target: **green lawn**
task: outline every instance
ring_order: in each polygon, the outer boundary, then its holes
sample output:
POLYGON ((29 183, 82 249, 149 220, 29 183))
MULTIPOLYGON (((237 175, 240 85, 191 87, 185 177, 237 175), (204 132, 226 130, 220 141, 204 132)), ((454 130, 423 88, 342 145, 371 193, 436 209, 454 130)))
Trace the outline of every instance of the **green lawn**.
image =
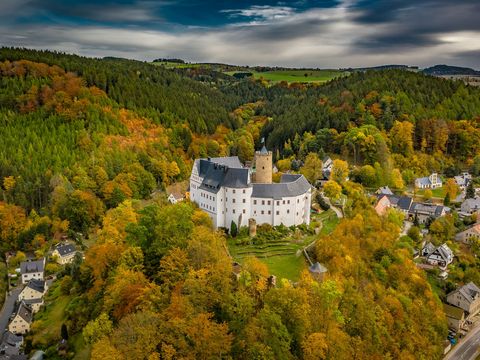
POLYGON ((289 254, 291 255, 277 256, 266 258, 262 258, 259 260, 267 265, 270 273, 276 275, 279 280, 285 278, 293 281, 297 281, 303 269, 306 269, 307 265, 306 261, 302 253, 297 257, 296 254, 289 254))
MULTIPOLYGON (((261 244, 248 244, 244 245, 240 244, 241 240, 249 240, 249 238, 242 238, 228 239, 227 243, 231 256, 240 263, 247 257, 254 256, 267 265, 271 274, 276 275, 279 279, 284 278, 295 281, 298 280, 301 273, 307 266, 306 261, 301 251, 304 247, 312 243, 319 236, 292 232, 287 235, 277 239, 261 244)), ((312 221, 322 221, 323 226, 320 234, 330 234, 339 222, 339 220, 332 209, 318 214, 312 214, 312 221)))
MULTIPOLYGON (((445 192, 444 187, 440 187, 440 188, 433 189, 432 192, 434 198, 439 198, 443 199, 445 196, 445 192)), ((422 196, 423 198, 426 189, 419 189, 416 193, 417 196, 422 196)))
MULTIPOLYGON (((291 70, 279 70, 263 72, 251 71, 242 71, 245 72, 251 72, 255 78, 263 78, 270 81, 275 82, 286 81, 290 83, 293 82, 311 82, 322 83, 328 81, 337 77, 344 76, 348 75, 350 73, 337 70, 301 70, 293 69, 291 70)), ((225 73, 231 75, 238 72, 243 72, 241 71, 230 71, 225 73)))
POLYGON ((45 298, 45 305, 43 309, 35 315, 33 324, 32 325, 32 333, 33 335, 32 340, 33 346, 47 346, 51 345, 56 341, 60 339, 60 334, 61 328, 64 318, 64 313, 67 306, 71 299, 71 296, 62 295, 60 291, 60 286, 53 284, 49 290, 45 298))

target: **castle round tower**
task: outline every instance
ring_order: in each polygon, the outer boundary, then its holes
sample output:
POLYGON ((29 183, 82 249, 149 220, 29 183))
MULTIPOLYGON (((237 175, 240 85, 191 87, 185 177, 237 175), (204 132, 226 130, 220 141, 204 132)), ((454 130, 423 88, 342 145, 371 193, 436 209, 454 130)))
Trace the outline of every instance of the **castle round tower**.
POLYGON ((268 184, 272 183, 272 174, 273 170, 272 165, 272 152, 266 149, 265 145, 263 145, 262 150, 255 152, 255 183, 268 183, 268 184))

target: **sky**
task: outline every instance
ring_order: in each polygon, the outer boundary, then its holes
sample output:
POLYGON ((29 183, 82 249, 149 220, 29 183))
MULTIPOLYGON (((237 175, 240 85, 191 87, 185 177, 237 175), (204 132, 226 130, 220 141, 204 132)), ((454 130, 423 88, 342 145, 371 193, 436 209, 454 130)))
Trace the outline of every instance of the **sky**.
POLYGON ((437 64, 446 64, 472 67, 480 70, 480 0, 311 0, 283 1, 227 0, 223 1, 201 0, 83 0, 0 0, 0 45, 56 50, 96 57, 114 56, 144 60, 160 58, 179 58, 192 62, 218 62, 231 64, 331 68, 373 66, 387 64, 404 64, 425 67, 437 64))

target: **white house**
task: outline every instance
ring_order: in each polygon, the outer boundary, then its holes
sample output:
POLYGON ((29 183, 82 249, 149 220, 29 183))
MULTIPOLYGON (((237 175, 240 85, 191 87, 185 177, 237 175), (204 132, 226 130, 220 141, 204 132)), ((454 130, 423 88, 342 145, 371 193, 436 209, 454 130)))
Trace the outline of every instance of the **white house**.
POLYGON ((18 296, 18 300, 23 302, 31 307, 33 314, 37 312, 43 304, 43 297, 48 288, 45 281, 41 280, 32 279, 28 283, 18 296))
POLYGON ((52 256, 56 258, 57 263, 64 265, 64 264, 71 263, 74 259, 75 256, 77 252, 75 246, 72 244, 58 244, 54 249, 52 253, 52 256))
POLYGON ((170 193, 167 199, 171 204, 175 204, 184 200, 185 200, 185 195, 175 192, 171 192, 173 193, 170 193))
POLYGON ((32 322, 33 314, 31 309, 22 301, 18 306, 17 310, 14 315, 9 325, 8 326, 8 330, 14 334, 25 334, 30 330, 30 326, 32 322))
POLYGON ((32 261, 25 261, 20 264, 20 267, 22 282, 24 284, 28 283, 31 279, 44 280, 45 258, 40 259, 32 261))
POLYGON ((435 189, 441 187, 443 185, 441 180, 437 173, 432 173, 431 175, 427 177, 417 178, 415 181, 415 187, 419 188, 420 189, 435 189))
POLYGON ((436 265, 440 267, 440 269, 446 269, 449 264, 453 262, 454 255, 452 251, 445 243, 440 246, 436 247, 431 243, 427 242, 422 250, 422 256, 424 256, 427 262, 431 265, 436 265))
POLYGON ((331 172, 333 168, 333 160, 329 157, 328 156, 324 158, 322 164, 322 172, 324 179, 328 180, 330 178, 331 172))
POLYGON ((258 225, 266 223, 274 226, 282 224, 288 226, 301 224, 310 222, 311 186, 303 175, 291 174, 283 174, 279 183, 272 183, 272 154, 263 147, 262 151, 257 151, 255 155, 255 169, 244 167, 236 156, 231 157, 200 159, 195 160, 190 179, 190 199, 197 204, 203 210, 209 214, 215 227, 222 227, 230 229, 232 222, 238 227, 247 226, 250 218, 254 219, 258 225))

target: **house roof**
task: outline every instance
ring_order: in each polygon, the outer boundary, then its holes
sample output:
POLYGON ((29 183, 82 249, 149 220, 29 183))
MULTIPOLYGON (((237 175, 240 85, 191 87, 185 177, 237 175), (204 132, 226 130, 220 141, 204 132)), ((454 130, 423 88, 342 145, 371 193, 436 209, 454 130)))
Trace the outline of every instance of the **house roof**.
POLYGON ((44 270, 44 263, 45 259, 43 257, 42 259, 31 261, 25 261, 20 264, 21 272, 23 274, 41 272, 45 271, 44 270))
POLYGON ((423 250, 425 252, 429 255, 435 251, 435 247, 431 242, 427 242, 424 247, 423 250))
POLYGON ((417 184, 426 185, 431 185, 431 182, 429 177, 420 177, 422 178, 417 178, 416 181, 417 184))
POLYGON ((453 253, 451 249, 445 244, 440 245, 442 246, 437 247, 435 251, 438 251, 439 255, 444 259, 447 261, 449 261, 453 259, 453 253))
POLYGON ((264 155, 268 155, 269 153, 265 145, 264 144, 259 152, 259 154, 264 155))
POLYGON ((381 193, 380 193, 376 195, 378 200, 379 200, 384 197, 387 197, 392 206, 395 206, 405 211, 411 210, 410 209, 413 199, 409 197, 405 196, 390 195, 381 193))
POLYGON ((378 189, 376 193, 379 194, 390 195, 394 195, 393 193, 388 186, 383 186, 378 189))
POLYGON ((39 292, 44 293, 45 289, 45 281, 41 280, 33 279, 31 279, 28 283, 26 287, 28 287, 39 292))
POLYGON ((2 342, 12 346, 16 346, 19 344, 23 343, 23 336, 14 334, 12 332, 8 331, 6 331, 3 337, 3 341, 2 342))
POLYGON ((470 303, 476 300, 480 297, 480 289, 474 282, 469 282, 455 291, 457 291, 461 293, 466 299, 469 303, 470 303))
POLYGON ((470 181, 472 177, 469 173, 462 173, 462 174, 458 176, 454 176, 454 179, 458 186, 467 186, 470 181))
POLYGON ((328 272, 328 269, 324 266, 318 262, 317 262, 309 266, 309 271, 312 273, 324 273, 328 272))
POLYGON ((480 209, 480 197, 476 197, 474 198, 470 198, 465 200, 461 205, 461 209, 464 211, 467 209, 472 209, 477 210, 475 209, 480 209))
POLYGON ((306 193, 311 187, 309 183, 303 175, 293 174, 283 174, 280 180, 280 183, 262 184, 256 183, 252 184, 253 186, 252 197, 261 198, 266 198, 281 199, 285 197, 289 197, 298 196, 306 193))
POLYGON ((31 306, 29 305, 37 304, 41 304, 43 303, 43 299, 42 298, 38 298, 36 299, 26 299, 22 300, 25 304, 31 306))
POLYGON ((74 253, 76 250, 75 246, 71 244, 62 244, 64 245, 59 245, 55 247, 55 251, 56 249, 59 253, 61 257, 74 253))
POLYGON ((23 319, 28 323, 31 324, 33 315, 31 309, 22 301, 19 305, 16 314, 16 316, 20 316, 23 319))
POLYGON ((458 307, 446 304, 443 304, 445 314, 449 317, 458 320, 460 320, 464 318, 464 310, 458 307))
POLYGON ((213 164, 222 165, 231 168, 243 168, 243 166, 240 161, 238 157, 239 156, 234 156, 230 157, 219 157, 204 159, 199 159, 198 164, 198 168, 199 166, 198 172, 201 177, 203 177, 210 166, 209 164, 213 164))
POLYGON ((411 207, 411 212, 414 213, 418 213, 430 216, 439 217, 443 214, 444 211, 447 212, 451 209, 450 208, 440 205, 422 203, 414 202, 411 207))

